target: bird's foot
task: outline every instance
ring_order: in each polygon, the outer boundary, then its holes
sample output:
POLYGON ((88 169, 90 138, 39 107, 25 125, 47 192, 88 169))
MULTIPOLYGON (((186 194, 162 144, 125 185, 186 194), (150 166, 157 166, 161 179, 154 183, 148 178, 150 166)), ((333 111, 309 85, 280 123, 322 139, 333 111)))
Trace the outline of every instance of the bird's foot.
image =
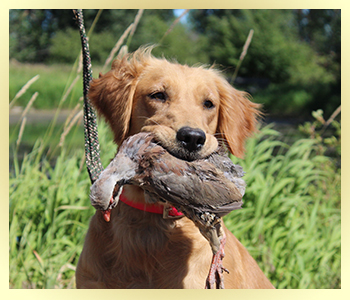
POLYGON ((230 272, 227 269, 223 267, 222 262, 223 259, 225 255, 224 251, 224 247, 226 242, 226 237, 224 234, 220 240, 220 247, 218 251, 214 254, 208 276, 206 280, 206 289, 224 289, 224 280, 223 273, 224 271, 228 273, 230 272))

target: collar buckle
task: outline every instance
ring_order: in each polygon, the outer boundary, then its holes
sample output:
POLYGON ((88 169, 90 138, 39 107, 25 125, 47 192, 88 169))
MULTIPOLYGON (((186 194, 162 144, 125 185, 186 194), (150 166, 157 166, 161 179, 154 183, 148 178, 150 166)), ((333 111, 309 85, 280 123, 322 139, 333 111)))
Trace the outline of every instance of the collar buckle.
POLYGON ((183 213, 182 213, 178 211, 172 206, 171 206, 167 203, 168 204, 164 205, 163 212, 163 219, 178 219, 183 217, 184 216, 183 213))

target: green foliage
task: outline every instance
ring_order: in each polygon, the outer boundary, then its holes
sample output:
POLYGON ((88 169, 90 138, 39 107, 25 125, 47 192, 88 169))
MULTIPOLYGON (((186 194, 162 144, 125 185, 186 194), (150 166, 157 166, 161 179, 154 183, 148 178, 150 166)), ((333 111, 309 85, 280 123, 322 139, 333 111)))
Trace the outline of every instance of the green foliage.
POLYGON ((18 60, 23 60, 33 62, 33 61, 40 62, 44 61, 48 54, 46 46, 49 42, 52 31, 51 23, 45 23, 47 30, 43 30, 43 25, 45 18, 45 10, 10 10, 9 15, 10 22, 9 45, 10 58, 14 58, 18 60))
MULTIPOLYGON (((179 22, 167 36, 163 38, 175 18, 172 10, 144 10, 144 11, 133 37, 128 37, 125 42, 131 52, 145 44, 158 44, 153 53, 158 56, 177 59, 181 63, 193 64, 198 63, 215 64, 225 71, 228 77, 232 76, 237 65, 245 41, 250 30, 255 30, 246 58, 240 68, 236 86, 251 93, 256 102, 263 103, 266 110, 271 114, 282 116, 297 116, 308 117, 312 111, 321 108, 328 116, 340 103, 340 10, 191 10, 186 24, 179 22)), ((10 57, 25 62, 73 63, 79 55, 80 44, 78 31, 71 10, 10 10, 10 57)), ((103 64, 110 51, 123 33, 134 20, 138 10, 103 10, 90 36, 90 47, 93 66, 103 64)), ((88 9, 84 13, 86 27, 88 32, 100 10, 88 9)))
MULTIPOLYGON (((327 57, 335 62, 340 62, 341 30, 341 9, 329 9, 325 10, 321 9, 313 9, 311 10, 298 10, 296 13, 299 26, 299 33, 301 38, 306 41, 312 41, 312 48, 323 55, 326 55, 327 57)), ((329 63, 327 67, 331 67, 329 63)))
MULTIPOLYGON (((52 62, 73 63, 81 53, 81 44, 79 32, 75 29, 69 28, 63 31, 58 31, 52 39, 52 43, 50 47, 50 61, 52 62)), ((120 36, 115 36, 112 32, 108 31, 104 31, 97 34, 93 34, 89 40, 90 48, 90 53, 92 61, 96 64, 103 64, 106 58, 117 41, 120 36)))
POLYGON ((202 49, 208 53, 210 61, 214 61, 226 67, 226 74, 231 77, 237 64, 244 44, 250 30, 254 29, 254 35, 246 57, 240 69, 241 80, 236 82, 238 86, 250 92, 257 102, 263 103, 266 110, 273 114, 282 115, 298 115, 309 116, 312 110, 322 107, 326 114, 330 114, 340 103, 340 58, 340 11, 330 10, 311 10, 306 13, 293 10, 192 10, 191 15, 192 23, 195 30, 206 37, 206 46, 202 49), (320 39, 321 35, 328 38, 324 40, 320 39), (312 25, 312 21, 316 22, 318 26, 312 25), (327 39, 328 47, 324 44, 327 39), (260 81, 265 81, 261 86, 260 81), (313 35, 313 31, 318 33, 313 35))
POLYGON ((317 149, 316 147, 317 154, 330 156, 332 153, 335 158, 340 160, 341 152, 341 126, 340 121, 336 120, 337 115, 340 113, 340 106, 332 115, 328 121, 325 121, 323 115, 323 111, 321 110, 314 111, 312 114, 315 120, 312 122, 307 122, 303 125, 299 125, 299 130, 317 142, 317 149), (326 135, 326 130, 329 125, 332 130, 332 135, 326 135))
MULTIPOLYGON (((17 125, 10 132, 11 150, 9 187, 9 213, 10 279, 9 284, 11 288, 71 288, 75 286, 74 273, 90 218, 94 212, 89 202, 89 192, 90 180, 84 167, 84 156, 83 147, 74 147, 80 139, 80 145, 84 144, 82 128, 76 123, 71 123, 74 115, 69 116, 64 125, 56 127, 57 115, 46 127, 44 134, 39 135, 32 149, 24 153, 20 153, 19 144, 13 143, 19 130, 17 125), (58 143, 64 138, 62 145, 58 143), (70 124, 74 125, 69 131, 70 124), (62 138, 57 139, 57 135, 62 138)), ((108 159, 114 155, 115 147, 112 142, 111 134, 107 132, 107 126, 102 122, 99 127, 102 155, 101 159, 104 165, 108 165, 108 159)), ((72 106, 81 105, 78 99, 80 95, 64 92, 70 100, 61 97, 58 103, 57 114, 66 100, 72 106)), ((24 129, 23 143, 28 133, 35 132, 35 128, 24 129)), ((38 81, 45 82, 46 78, 42 76, 38 81)), ((71 72, 76 74, 76 65, 71 72)), ((32 94, 29 90, 25 94, 32 94)), ((36 87, 33 83, 32 88, 36 87)))
MULTIPOLYGON (((90 180, 85 169, 82 164, 84 157, 83 149, 77 150, 69 156, 64 149, 57 158, 53 167, 45 156, 40 156, 43 141, 39 138, 32 151, 26 155, 20 165, 16 157, 14 162, 16 167, 14 172, 10 174, 10 262, 10 288, 61 288, 74 286, 74 271, 83 243, 89 220, 95 210, 89 204, 89 188, 90 180)), ((105 146, 103 159, 106 163, 106 155, 112 157, 114 149, 111 142, 106 142, 102 138, 102 142, 105 146)), ((104 124, 100 128, 102 134, 107 129, 104 124)))
POLYGON ((10 278, 10 288, 46 288, 63 287, 62 284, 69 286, 73 285, 74 268, 83 243, 83 236, 89 223, 85 223, 91 214, 91 210, 86 204, 86 194, 88 194, 88 180, 83 172, 79 171, 79 164, 83 154, 81 151, 71 158, 65 157, 63 153, 57 160, 53 169, 46 160, 42 160, 40 164, 35 164, 34 154, 38 149, 34 148, 32 153, 25 158, 18 173, 10 179, 10 278))
POLYGON ((93 34, 89 40, 91 58, 94 63, 94 65, 99 65, 103 64, 118 40, 120 36, 116 35, 111 32, 107 30, 102 32, 98 34, 93 34))
POLYGON ((170 33, 162 40, 163 37, 171 24, 175 19, 174 17, 168 20, 164 20, 158 14, 153 14, 153 10, 146 10, 143 17, 140 22, 139 27, 134 37, 130 46, 130 50, 136 50, 141 45, 148 44, 152 44, 156 45, 152 53, 156 56, 159 57, 163 56, 167 58, 174 59, 181 63, 185 63, 191 65, 201 62, 204 63, 208 62, 208 58, 206 53, 200 50, 204 42, 203 37, 196 37, 192 36, 186 27, 181 24, 177 24, 170 33))
MULTIPOLYGON (((145 10, 129 47, 130 52, 134 51, 142 45, 148 44, 149 45, 153 44, 157 45, 153 52, 156 56, 164 56, 168 58, 174 58, 181 63, 195 64, 199 61, 204 63, 209 61, 206 52, 200 51, 204 42, 204 37, 196 37, 190 33, 186 27, 180 23, 162 40, 163 37, 171 24, 175 19, 171 10, 145 10), (161 44, 158 43, 163 40, 161 44)), ((122 21, 111 25, 108 24, 108 29, 104 28, 102 24, 107 24, 104 19, 98 22, 95 30, 91 35, 89 42, 92 61, 95 64, 103 64, 106 58, 124 31, 134 20, 137 10, 110 10, 102 12, 105 19, 105 13, 110 18, 122 21)), ((50 44, 50 62, 58 62, 73 63, 79 54, 80 48, 80 43, 79 34, 76 28, 66 28, 56 32, 52 38, 50 44)), ((92 16, 91 11, 86 14, 92 16)))
POLYGON ((296 21, 295 15, 292 10, 216 10, 204 16, 200 15, 206 12, 194 10, 191 17, 197 21, 197 30, 201 30, 207 37, 209 41, 206 51, 208 51, 211 60, 214 60, 223 65, 233 67, 237 65, 241 51, 250 29, 254 29, 254 36, 251 44, 249 48, 249 55, 247 56, 240 72, 241 76, 269 78, 273 83, 280 83, 290 79, 292 84, 299 84, 307 80, 328 82, 333 79, 331 74, 324 69, 320 65, 322 58, 317 57, 311 47, 305 42, 300 41, 298 33, 298 25, 296 21))
POLYGON ((50 61, 56 63, 73 63, 81 53, 81 47, 80 36, 78 31, 71 28, 67 28, 66 30, 56 32, 54 36, 51 41, 50 52, 50 61))
POLYGON ((277 288, 340 288, 340 241, 341 237, 340 216, 340 171, 331 159, 318 153, 319 142, 312 138, 298 140, 290 147, 277 140, 279 133, 268 127, 264 127, 255 137, 248 142, 245 160, 233 159, 240 164, 246 172, 244 178, 247 184, 243 209, 232 213, 225 218, 225 223, 228 227, 247 248, 277 288))

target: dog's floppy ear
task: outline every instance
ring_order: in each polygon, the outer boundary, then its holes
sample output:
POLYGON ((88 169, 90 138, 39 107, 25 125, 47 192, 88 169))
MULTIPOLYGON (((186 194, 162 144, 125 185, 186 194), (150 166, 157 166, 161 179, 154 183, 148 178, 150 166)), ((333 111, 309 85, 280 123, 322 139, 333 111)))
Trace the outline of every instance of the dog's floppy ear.
POLYGON ((244 154, 244 146, 246 138, 250 136, 255 131, 256 127, 257 119, 261 114, 259 111, 260 104, 253 103, 248 98, 248 94, 244 92, 236 90, 223 78, 218 78, 217 81, 218 90, 220 97, 219 120, 217 131, 219 138, 223 140, 231 153, 237 157, 242 158, 244 154))
MULTIPOLYGON (((138 78, 143 68, 143 63, 134 55, 127 55, 122 58, 118 58, 113 62, 111 71, 110 71, 103 75, 100 73, 99 78, 91 80, 90 88, 88 96, 94 106, 97 110, 99 114, 103 115, 110 126, 114 134, 114 140, 119 146, 127 135, 129 130, 131 114, 132 112, 133 100, 138 78)), ((138 53, 138 57, 142 54, 138 53)))

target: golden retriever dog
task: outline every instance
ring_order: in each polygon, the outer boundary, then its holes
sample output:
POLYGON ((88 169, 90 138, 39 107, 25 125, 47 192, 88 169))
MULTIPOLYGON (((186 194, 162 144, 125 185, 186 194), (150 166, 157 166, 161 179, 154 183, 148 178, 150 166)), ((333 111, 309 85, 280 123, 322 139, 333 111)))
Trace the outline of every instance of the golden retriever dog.
MULTIPOLYGON (((91 82, 89 97, 99 114, 105 118, 113 131, 115 143, 119 145, 129 136, 141 132, 152 132, 160 144, 175 156, 187 160, 192 160, 208 156, 217 149, 219 143, 224 143, 229 151, 237 157, 243 157, 245 140, 255 129, 256 119, 259 114, 258 106, 247 99, 247 94, 235 89, 213 68, 191 67, 166 60, 153 57, 150 48, 141 48, 134 53, 115 59, 110 71, 91 82)), ((135 208, 129 203, 142 204, 146 208, 144 193, 138 186, 126 185, 123 193, 129 204, 120 201, 111 213, 110 222, 105 221, 100 210, 92 217, 76 272, 76 288, 129 288, 176 289, 180 288, 195 289, 204 288, 212 260, 212 253, 209 243, 201 234, 193 222, 185 217, 179 218, 165 217, 161 214, 135 208)), ((226 235, 225 257, 222 264, 230 271, 224 274, 225 288, 274 288, 248 252, 230 231, 224 227, 226 235)))

